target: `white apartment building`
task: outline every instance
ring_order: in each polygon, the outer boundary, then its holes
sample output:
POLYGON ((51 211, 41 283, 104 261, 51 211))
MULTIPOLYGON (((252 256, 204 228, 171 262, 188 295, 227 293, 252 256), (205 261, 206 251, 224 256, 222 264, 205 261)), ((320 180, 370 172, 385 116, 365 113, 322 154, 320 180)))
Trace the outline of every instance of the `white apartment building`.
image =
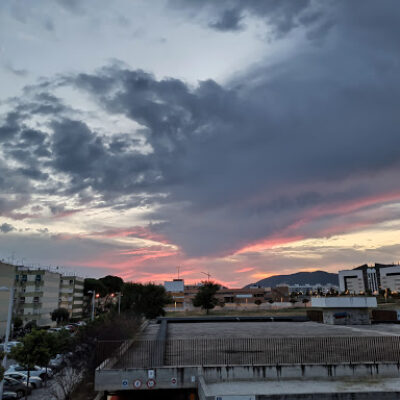
POLYGON ((347 292, 350 294, 357 294, 365 292, 365 286, 363 274, 363 270, 344 270, 339 272, 339 284, 340 292, 347 292))
POLYGON ((24 324, 30 321, 36 321, 37 326, 53 326, 56 324, 51 319, 51 313, 59 307, 60 279, 61 274, 42 269, 34 270, 23 267, 17 267, 15 278, 15 286, 16 290, 15 299, 15 306, 14 308, 15 314, 22 318, 24 324))
POLYGON ((81 319, 83 312, 83 299, 84 279, 76 276, 61 276, 60 281, 60 290, 59 307, 67 309, 69 312, 71 319, 81 319))
POLYGON ((393 292, 400 292, 400 266, 394 266, 390 267, 382 268, 381 267, 380 272, 381 287, 384 289, 388 288, 389 289, 393 292))
POLYGON ((5 289, 0 291, 0 340, 5 334, 7 321, 10 298, 10 289, 12 289, 14 285, 15 275, 15 266, 7 264, 0 262, 0 287, 5 289))

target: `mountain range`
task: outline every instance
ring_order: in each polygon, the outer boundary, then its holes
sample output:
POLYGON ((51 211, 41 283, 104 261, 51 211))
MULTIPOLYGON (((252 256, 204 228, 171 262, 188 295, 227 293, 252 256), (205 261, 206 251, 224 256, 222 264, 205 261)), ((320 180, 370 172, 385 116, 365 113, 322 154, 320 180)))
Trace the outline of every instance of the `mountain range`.
POLYGON ((319 284, 324 285, 333 285, 338 286, 338 274, 334 273, 330 273, 323 271, 314 271, 312 272, 300 272, 292 274, 286 275, 277 275, 266 278, 245 286, 247 288, 254 285, 262 287, 275 287, 281 284, 286 284, 290 286, 297 284, 300 285, 315 285, 319 284))

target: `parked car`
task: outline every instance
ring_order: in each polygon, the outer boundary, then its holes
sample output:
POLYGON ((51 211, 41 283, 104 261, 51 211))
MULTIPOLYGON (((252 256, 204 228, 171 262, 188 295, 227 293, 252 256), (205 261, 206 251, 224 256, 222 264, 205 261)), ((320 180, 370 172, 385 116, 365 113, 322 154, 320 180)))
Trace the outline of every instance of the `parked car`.
POLYGON ((32 389, 26 384, 20 382, 10 377, 5 376, 4 379, 4 385, 3 387, 5 391, 14 392, 17 394, 17 398, 21 398, 24 396, 26 392, 29 394, 32 392, 32 389))
POLYGON ((14 392, 4 391, 6 392, 3 392, 2 400, 5 400, 18 399, 17 394, 14 392))
MULTIPOLYGON (((9 376, 10 377, 19 381, 26 384, 27 382, 27 374, 25 374, 21 372, 5 372, 5 377, 9 376)), ((39 388, 43 386, 43 381, 40 377, 34 376, 30 376, 29 381, 29 386, 31 386, 33 390, 34 389, 39 388)))
MULTIPOLYGON (((46 372, 46 368, 38 367, 40 366, 36 366, 31 370, 30 371, 30 376, 34 376, 39 377, 43 379, 54 376, 53 375, 53 371, 49 367, 46 372)), ((6 373, 13 372, 21 372, 25 374, 26 375, 28 375, 28 371, 27 368, 18 364, 14 364, 10 366, 6 372, 6 373)))
POLYGON ((7 353, 11 353, 10 352, 12 348, 17 346, 18 345, 22 343, 18 341, 9 341, 6 346, 5 343, 1 343, 0 346, 0 350, 7 353))
POLYGON ((59 370, 63 368, 67 363, 66 362, 66 358, 65 356, 61 354, 57 354, 54 358, 50 360, 49 365, 53 370, 59 370))

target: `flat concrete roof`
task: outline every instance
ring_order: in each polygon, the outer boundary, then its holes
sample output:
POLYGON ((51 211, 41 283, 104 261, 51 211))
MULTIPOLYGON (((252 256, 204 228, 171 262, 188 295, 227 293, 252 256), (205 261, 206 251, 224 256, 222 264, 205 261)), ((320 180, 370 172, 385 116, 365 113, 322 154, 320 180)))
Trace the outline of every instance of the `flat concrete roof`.
POLYGON ((293 395, 313 393, 351 393, 382 392, 387 393, 400 391, 400 382, 398 378, 391 378, 375 377, 372 379, 369 377, 357 377, 357 379, 351 378, 343 378, 339 380, 325 380, 321 379, 315 380, 289 380, 251 381, 207 383, 205 388, 208 396, 234 396, 277 395, 293 395))
POLYGON ((311 322, 234 322, 192 323, 178 324, 168 323, 168 339, 220 338, 248 338, 289 337, 318 336, 322 337, 331 336, 400 336, 400 324, 353 325, 349 326, 327 325, 309 321, 311 322))
POLYGON ((311 303, 312 307, 327 308, 333 308, 337 309, 344 308, 344 309, 349 308, 377 308, 377 302, 376 297, 352 297, 311 297, 311 303))

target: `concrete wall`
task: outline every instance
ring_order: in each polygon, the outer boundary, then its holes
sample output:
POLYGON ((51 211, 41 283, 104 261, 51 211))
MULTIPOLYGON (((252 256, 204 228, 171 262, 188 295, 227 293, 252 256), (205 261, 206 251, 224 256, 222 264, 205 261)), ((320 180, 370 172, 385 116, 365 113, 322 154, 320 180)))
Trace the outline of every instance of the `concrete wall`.
POLYGON ((399 364, 357 364, 349 365, 345 364, 333 365, 292 365, 270 366, 236 366, 214 367, 168 367, 156 368, 151 370, 143 369, 111 370, 97 370, 95 376, 95 391, 112 391, 135 390, 134 381, 141 381, 141 386, 136 390, 148 390, 147 384, 150 379, 154 380, 154 389, 164 389, 197 388, 199 380, 202 376, 207 383, 214 382, 275 380, 279 381, 297 379, 312 381, 318 379, 336 379, 360 377, 377 378, 400 378, 399 364))
POLYGON ((371 323, 368 309, 323 309, 323 323, 327 324, 336 325, 368 325, 371 323), (345 317, 341 317, 345 314, 345 317))

